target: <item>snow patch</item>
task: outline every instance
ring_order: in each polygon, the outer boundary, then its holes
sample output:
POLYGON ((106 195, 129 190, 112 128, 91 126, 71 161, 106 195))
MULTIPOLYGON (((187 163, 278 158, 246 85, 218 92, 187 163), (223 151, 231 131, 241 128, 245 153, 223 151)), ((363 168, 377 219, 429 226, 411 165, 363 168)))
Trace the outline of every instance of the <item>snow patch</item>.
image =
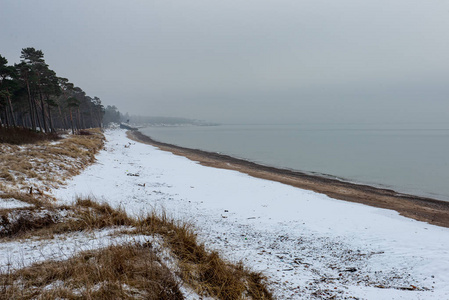
POLYGON ((24 208, 31 207, 34 206, 30 204, 13 198, 8 198, 4 199, 0 198, 0 209, 7 209, 24 208))

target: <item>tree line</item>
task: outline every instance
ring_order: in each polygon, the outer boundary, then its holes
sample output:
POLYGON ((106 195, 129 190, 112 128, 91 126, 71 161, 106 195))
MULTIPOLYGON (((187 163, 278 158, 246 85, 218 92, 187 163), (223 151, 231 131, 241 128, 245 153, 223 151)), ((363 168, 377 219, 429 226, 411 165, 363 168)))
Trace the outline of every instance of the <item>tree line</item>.
POLYGON ((58 129, 71 130, 73 134, 76 130, 95 127, 102 127, 104 116, 117 112, 116 107, 109 106, 105 108, 98 97, 89 97, 83 90, 72 83, 66 78, 58 77, 45 61, 43 51, 28 47, 21 50, 20 63, 9 66, 7 59, 0 54, 0 127, 22 127, 47 133, 54 132, 58 129))

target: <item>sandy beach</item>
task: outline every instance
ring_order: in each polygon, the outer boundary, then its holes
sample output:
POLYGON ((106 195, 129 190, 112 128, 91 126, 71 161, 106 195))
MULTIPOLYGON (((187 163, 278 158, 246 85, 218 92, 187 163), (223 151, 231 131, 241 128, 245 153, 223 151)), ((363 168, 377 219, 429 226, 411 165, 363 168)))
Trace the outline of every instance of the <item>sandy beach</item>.
POLYGON ((449 202, 428 198, 399 193, 392 190, 378 188, 366 185, 356 184, 290 170, 266 166, 225 155, 196 149, 191 149, 156 141, 138 131, 130 131, 126 134, 133 140, 152 145, 162 150, 171 152, 174 154, 184 156, 203 165, 218 168, 240 171, 254 177, 276 181, 296 187, 324 194, 332 198, 342 200, 383 208, 395 210, 404 216, 431 224, 445 227, 449 227, 449 202))
MULTIPOLYGON (((220 166, 216 160, 201 154, 194 160, 162 150, 157 147, 130 140, 125 130, 107 130, 105 134, 106 142, 95 163, 73 178, 60 188, 52 190, 52 195, 60 205, 70 204, 78 197, 92 197, 100 202, 104 201, 114 208, 123 208, 130 217, 137 217, 153 211, 167 213, 175 219, 191 223, 197 230, 199 240, 211 251, 218 251, 226 261, 239 262, 255 271, 262 272, 267 278, 269 287, 276 299, 320 299, 324 298, 343 299, 447 299, 449 294, 449 259, 448 228, 433 225, 402 216, 395 211, 332 198, 324 194, 286 184, 249 175, 239 170, 234 172, 233 160, 220 160, 221 168, 205 166, 199 163, 200 155, 205 164, 220 166)), ((270 173, 261 169, 262 176, 270 173)), ((279 177, 289 177, 280 172, 279 177)), ((196 299, 193 294, 187 299, 196 299)))

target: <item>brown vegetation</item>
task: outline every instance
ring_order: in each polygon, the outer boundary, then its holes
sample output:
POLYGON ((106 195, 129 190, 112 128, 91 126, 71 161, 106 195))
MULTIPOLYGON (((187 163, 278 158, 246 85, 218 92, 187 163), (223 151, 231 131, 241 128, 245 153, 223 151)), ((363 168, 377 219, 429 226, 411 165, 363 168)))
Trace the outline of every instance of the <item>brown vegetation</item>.
POLYGON ((166 214, 158 215, 154 213, 138 221, 136 232, 143 234, 158 234, 163 236, 165 242, 177 259, 179 260, 180 276, 200 294, 209 295, 222 299, 237 299, 250 297, 254 299, 272 299, 271 293, 266 288, 264 284, 265 277, 260 273, 253 272, 245 268, 242 263, 233 264, 222 260, 217 252, 213 252, 207 251, 204 245, 198 242, 196 233, 189 224, 169 219, 166 214))
MULTIPOLYGON (((0 143, 0 187, 3 192, 11 188, 16 192, 20 191, 24 193, 28 193, 40 196, 52 188, 60 185, 66 179, 77 174, 85 167, 95 161, 95 154, 102 148, 104 141, 104 137, 100 130, 96 129, 84 130, 90 134, 70 135, 63 139, 52 140, 53 142, 46 138, 35 140, 31 143, 24 144, 20 147, 7 143, 0 143)), ((49 136, 44 134, 43 133, 32 133, 40 137, 49 136)), ((18 129, 10 129, 10 131, 14 131, 18 129)), ((25 131, 31 131, 27 129, 22 129, 25 131)), ((22 140, 27 139, 23 136, 22 140)))
POLYGON ((5 210, 0 211, 0 237, 13 237, 30 231, 48 227, 56 223, 61 217, 57 210, 51 210, 43 209, 34 208, 30 209, 17 209, 12 212, 5 210))
POLYGON ((38 296, 44 299, 56 296, 73 299, 88 297, 101 297, 131 298, 136 296, 147 299, 179 299, 176 290, 179 284, 171 279, 176 278, 181 279, 201 295, 208 295, 221 299, 239 299, 243 298, 262 299, 273 298, 265 285, 265 278, 262 274, 248 270, 240 263, 235 264, 222 260, 218 253, 206 250, 205 245, 198 242, 196 233, 191 225, 170 219, 165 214, 159 215, 154 213, 136 220, 128 217, 124 211, 112 208, 106 203, 100 204, 90 199, 79 200, 72 206, 62 206, 49 209, 38 209, 34 208, 15 210, 14 223, 8 217, 7 210, 0 212, 0 228, 4 229, 1 236, 10 238, 37 236, 43 238, 51 238, 54 234, 119 226, 134 227, 133 231, 122 232, 122 234, 136 234, 161 237, 165 245, 177 262, 177 272, 170 271, 156 258, 157 254, 151 252, 147 245, 135 244, 111 247, 82 254, 63 262, 47 262, 24 269, 0 275, 0 298, 13 298, 19 295, 32 298, 38 296), (149 291, 153 289, 151 282, 173 282, 168 285, 163 285, 164 291, 155 290, 156 296, 150 296, 149 291), (47 287, 60 280, 62 286, 47 287), (82 291, 75 291, 75 287, 86 286, 82 291), (164 298, 165 293, 173 298, 164 298), (85 268, 86 272, 77 271, 85 268), (60 212, 65 211, 64 217, 60 212))
POLYGON ((6 143, 16 145, 31 144, 43 141, 52 141, 60 139, 58 135, 54 133, 50 133, 46 134, 41 132, 37 132, 32 130, 28 128, 16 127, 8 128, 4 127, 0 127, 0 143, 6 143))
POLYGON ((152 299, 171 300, 184 299, 179 289, 179 283, 170 271, 158 258, 151 248, 151 243, 133 244, 115 246, 111 246, 105 249, 83 252, 65 261, 60 262, 50 261, 34 265, 30 267, 6 274, 0 275, 0 298, 5 299, 114 299, 152 299))
POLYGON ((207 250, 204 244, 198 242, 196 233, 191 225, 168 218, 166 214, 153 214, 137 219, 130 218, 122 209, 115 209, 105 203, 101 204, 89 199, 79 199, 71 206, 55 206, 46 192, 52 187, 61 184, 65 178, 71 177, 95 160, 95 153, 102 148, 104 139, 99 130, 89 130, 53 142, 42 140, 34 144, 24 144, 20 147, 7 143, 0 144, 0 199, 15 199, 31 205, 30 207, 0 210, 0 241, 31 238, 50 239, 59 234, 106 228, 117 228, 116 234, 149 236, 160 239, 175 265, 168 268, 161 260, 162 254, 153 249, 151 243, 118 245, 81 253, 64 261, 49 261, 33 265, 27 268, 0 273, 0 299, 83 299, 87 298, 104 299, 183 299, 179 286, 185 283, 199 294, 222 299, 272 299, 271 293, 266 288, 265 277, 260 273, 250 271, 240 263, 231 263, 223 260, 217 252, 207 250))

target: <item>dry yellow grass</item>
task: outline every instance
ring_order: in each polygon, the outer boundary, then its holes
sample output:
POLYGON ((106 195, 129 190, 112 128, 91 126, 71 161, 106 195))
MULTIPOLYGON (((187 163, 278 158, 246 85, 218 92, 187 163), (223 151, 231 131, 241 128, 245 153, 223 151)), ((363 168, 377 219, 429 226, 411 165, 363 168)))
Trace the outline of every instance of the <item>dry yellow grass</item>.
MULTIPOLYGON (((91 163, 95 161, 95 154, 102 148, 104 141, 104 137, 100 130, 93 129, 88 131, 89 135, 70 135, 63 139, 56 141, 50 141, 46 140, 31 144, 25 144, 21 146, 6 144, 0 144, 0 184, 7 186, 18 191, 24 192, 37 191, 45 192, 59 185, 66 179, 78 174, 84 168, 91 163)), ((38 197, 43 194, 38 192, 34 195, 38 197)))
POLYGON ((235 264, 222 260, 218 253, 213 251, 207 251, 204 245, 198 242, 196 233, 191 225, 168 218, 166 214, 158 215, 154 213, 137 221, 137 226, 136 233, 147 234, 158 234, 163 236, 165 242, 174 255, 179 261, 180 275, 195 291, 201 295, 209 295, 217 298, 226 300, 237 299, 272 299, 272 296, 266 287, 266 279, 261 273, 252 271, 244 267, 242 263, 235 264))
POLYGON ((9 239, 20 238, 51 236, 58 234, 69 232, 99 229, 107 227, 120 226, 131 226, 136 223, 127 216, 125 212, 119 209, 112 209, 107 203, 100 204, 88 199, 86 200, 78 200, 74 205, 68 206, 55 206, 48 202, 39 201, 30 196, 19 196, 11 194, 1 196, 17 199, 19 198, 23 202, 34 205, 30 207, 11 209, 6 209, 0 210, 0 237, 8 237, 9 239))
POLYGON ((158 258, 149 245, 131 244, 111 247, 83 253, 62 262, 49 261, 26 268, 0 274, 0 299, 170 299, 183 299, 179 289, 180 279, 201 295, 208 295, 218 299, 273 299, 265 284, 265 277, 260 273, 250 271, 240 263, 231 263, 223 260, 217 252, 208 251, 204 244, 198 242, 196 233, 191 225, 168 218, 166 214, 158 215, 154 213, 139 219, 131 219, 122 209, 113 209, 107 204, 100 204, 88 199, 80 199, 72 206, 53 206, 51 197, 45 194, 51 188, 59 185, 66 179, 77 174, 85 167, 95 160, 95 154, 103 147, 104 137, 100 130, 91 130, 90 134, 72 135, 56 142, 42 141, 35 144, 27 144, 19 147, 0 143, 0 198, 13 198, 33 205, 34 207, 0 211, 0 237, 11 240, 16 239, 36 238, 50 239, 56 234, 121 226, 135 228, 121 234, 138 234, 161 237, 177 264, 178 269, 176 274, 169 270, 158 258))
POLYGON ((5 192, 2 194, 0 194, 0 199, 10 199, 10 198, 18 200, 32 205, 38 208, 41 207, 52 207, 52 203, 51 199, 43 197, 35 197, 31 194, 27 193, 18 192, 12 189, 5 188, 3 189, 0 184, 0 189, 1 189, 5 192))
POLYGON ((15 182, 15 178, 9 170, 3 167, 0 171, 0 178, 8 182, 8 181, 14 184, 15 182))
POLYGON ((28 268, 0 275, 0 298, 5 299, 144 299, 176 300, 184 298, 179 289, 179 283, 170 271, 158 258, 151 248, 151 244, 132 244, 117 246, 111 246, 105 249, 84 252, 65 261, 59 262, 50 261, 34 265, 28 268))
MULTIPOLYGON (((261 273, 250 271, 240 263, 234 264, 223 260, 217 252, 208 251, 204 245, 198 242, 196 234, 191 225, 168 218, 165 214, 159 215, 154 213, 139 219, 131 219, 123 210, 111 208, 108 204, 100 204, 89 199, 79 200, 72 206, 50 207, 40 211, 38 218, 33 218, 29 213, 22 214, 28 217, 14 218, 20 222, 12 225, 6 235, 7 239, 32 237, 51 238, 56 234, 78 231, 124 226, 135 228, 127 231, 121 234, 136 234, 161 237, 167 248, 177 262, 178 272, 169 275, 173 278, 179 278, 201 295, 213 296, 218 299, 273 299, 265 284, 265 278, 261 273), (58 211, 65 211, 64 217, 59 217, 58 211)), ((109 265, 114 265, 116 260, 137 260, 136 264, 129 262, 131 266, 119 268, 120 272, 108 270, 97 277, 91 277, 84 273, 75 272, 70 268, 90 270, 92 261, 76 257, 61 263, 48 262, 25 269, 0 275, 0 297, 18 295, 20 287, 34 287, 34 296, 44 297, 67 295, 68 299, 75 299, 74 286, 89 286, 80 297, 102 297, 108 293, 113 297, 133 298, 128 293, 130 289, 123 289, 124 285, 132 288, 138 294, 146 295, 141 299, 160 299, 148 297, 147 290, 142 289, 143 283, 136 284, 132 279, 143 258, 132 256, 128 253, 141 253, 137 244, 94 251, 92 256, 99 255, 104 258, 99 262, 95 260, 98 269, 109 268, 108 264, 102 264, 106 260, 110 261, 109 265), (44 288, 60 279, 64 284, 63 288, 52 289, 44 288), (53 282, 47 279, 49 271, 53 282), (19 281, 22 285, 16 286, 19 281), (94 290, 95 294, 89 294, 94 290)), ((155 273, 162 277, 157 280, 166 280, 166 273, 155 273)), ((35 207, 22 211, 35 211, 35 207)), ((148 280, 144 275, 143 281, 148 280)), ((0 221, 2 216, 0 211, 0 221)))

